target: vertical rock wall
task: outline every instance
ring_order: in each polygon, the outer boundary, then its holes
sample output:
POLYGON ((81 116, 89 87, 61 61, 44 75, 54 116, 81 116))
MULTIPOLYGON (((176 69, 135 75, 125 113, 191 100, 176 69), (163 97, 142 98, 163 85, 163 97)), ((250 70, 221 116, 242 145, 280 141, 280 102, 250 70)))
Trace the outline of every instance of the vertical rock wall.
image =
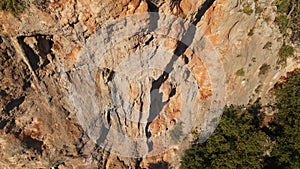
MULTIPOLYGON (((61 1, 54 0, 41 3, 28 3, 28 7, 16 17, 6 12, 0 11, 0 63, 0 99, 0 164, 1 168, 49 168, 53 167, 64 168, 165 168, 169 167, 178 168, 182 151, 188 147, 193 138, 191 133, 181 144, 172 147, 165 152, 155 156, 134 158, 124 157, 110 152, 98 145, 85 133, 74 108, 70 106, 68 81, 74 81, 74 76, 87 42, 96 34, 98 30, 117 19, 124 18, 133 14, 151 12, 161 12, 179 17, 196 24, 197 29, 209 39, 213 48, 220 55, 226 79, 226 92, 225 96, 227 104, 246 104, 250 101, 262 97, 263 104, 268 102, 268 92, 281 76, 299 66, 299 61, 295 58, 289 58, 286 66, 277 65, 278 52, 283 43, 283 38, 275 22, 276 10, 273 0, 261 1, 218 0, 214 1, 178 0, 167 1, 157 0, 147 1, 143 0, 101 1, 71 0, 61 1), (269 66, 268 72, 262 73, 260 69, 264 64, 269 66), (246 13, 244 8, 252 8, 252 13, 246 13)), ((99 64, 99 71, 95 75, 99 103, 101 108, 111 104, 111 100, 107 96, 111 88, 107 83, 116 69, 112 63, 120 63, 128 54, 150 47, 165 48, 172 53, 178 48, 178 41, 161 36, 151 35, 134 36, 120 44, 114 46, 105 56, 106 60, 105 67, 99 64)), ((164 94, 163 101, 170 100, 166 106, 164 115, 154 119, 148 126, 151 135, 157 135, 168 128, 174 128, 177 119, 180 115, 182 100, 178 99, 183 92, 177 89, 168 78, 160 87, 160 92, 164 94)), ((187 65, 199 85, 199 102, 203 102, 204 109, 211 100, 211 86, 207 69, 200 60, 195 57, 193 51, 186 49, 179 57, 178 64, 187 65)), ((146 99, 140 100, 142 91, 150 90, 151 85, 142 86, 133 79, 130 88, 129 102, 135 105, 135 109, 148 109, 146 99)), ((126 132, 131 136, 146 136, 145 129, 147 125, 139 126, 135 123, 128 124, 114 119, 118 118, 112 115, 108 120, 114 127, 126 132)), ((199 112, 193 123, 201 125, 205 116, 205 110, 199 112)), ((184 26, 178 28, 178 33, 183 34, 186 30, 184 26)), ((152 76, 158 78, 154 71, 152 76)), ((295 45, 296 51, 300 49, 295 45)), ((165 60, 171 59, 166 56, 165 60)), ((299 57, 299 53, 294 54, 299 57)))

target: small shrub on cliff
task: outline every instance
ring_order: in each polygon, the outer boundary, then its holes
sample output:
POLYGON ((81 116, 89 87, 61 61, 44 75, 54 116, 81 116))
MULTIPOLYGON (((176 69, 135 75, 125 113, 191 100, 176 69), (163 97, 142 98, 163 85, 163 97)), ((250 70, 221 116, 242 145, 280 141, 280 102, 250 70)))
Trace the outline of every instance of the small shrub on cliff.
POLYGON ((260 6, 256 6, 255 11, 256 14, 258 14, 262 12, 263 12, 263 8, 260 6))
POLYGON ((242 68, 238 70, 237 69, 236 75, 239 76, 244 76, 245 74, 245 73, 243 68, 242 68))
POLYGON ((251 15, 252 14, 254 10, 250 7, 245 7, 245 9, 244 7, 242 11, 248 15, 251 15))
POLYGON ((285 35, 286 33, 287 27, 288 29, 289 20, 287 19, 287 15, 285 14, 280 14, 280 15, 276 17, 276 21, 279 27, 281 33, 285 35))
POLYGON ((271 68, 271 66, 265 63, 260 67, 259 75, 265 75, 271 68))
POLYGON ((285 64, 288 57, 290 57, 294 55, 294 48, 291 46, 284 44, 283 44, 279 51, 278 56, 279 54, 279 57, 277 61, 278 64, 285 64))
POLYGON ((8 11, 12 13, 15 16, 24 10, 25 6, 25 2, 21 0, 1 0, 0 5, 0 10, 8 11))

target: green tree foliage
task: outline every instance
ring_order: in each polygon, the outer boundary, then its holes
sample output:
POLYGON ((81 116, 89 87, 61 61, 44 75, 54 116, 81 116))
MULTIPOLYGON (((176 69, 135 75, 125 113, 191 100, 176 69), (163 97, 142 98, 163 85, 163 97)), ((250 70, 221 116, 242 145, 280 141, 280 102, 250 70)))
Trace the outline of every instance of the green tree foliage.
POLYGON ((276 21, 279 27, 281 33, 285 35, 286 33, 287 27, 288 29, 289 21, 286 14, 280 14, 280 15, 276 17, 276 21))
POLYGON ((290 1, 292 0, 277 0, 276 2, 277 10, 278 12, 283 13, 287 13, 289 11, 290 1))
POLYGON ((277 61, 278 64, 286 64, 286 62, 287 58, 293 56, 294 54, 294 48, 291 46, 284 44, 283 44, 279 51, 278 56, 279 54, 279 57, 277 61))
POLYGON ((277 24, 278 24, 282 34, 286 35, 287 31, 287 28, 290 28, 292 31, 291 40, 294 42, 299 42, 300 34, 300 1, 298 0, 276 0, 277 11, 278 13, 276 19, 277 24))
POLYGON ((284 44, 280 49, 279 53, 280 57, 286 58, 293 55, 294 51, 294 48, 292 46, 286 45, 284 44))
POLYGON ((265 168, 280 168, 282 169, 287 168, 300 169, 300 71, 297 72, 291 73, 288 77, 286 82, 277 86, 275 92, 277 102, 279 105, 279 112, 277 117, 275 121, 271 124, 273 136, 272 136, 275 143, 271 153, 271 157, 268 158, 266 163, 267 167, 265 168))
POLYGON ((231 106, 225 109, 223 116, 215 132, 205 143, 193 145, 191 149, 187 150, 183 156, 181 168, 226 168, 253 168, 276 169, 300 169, 300 69, 289 74, 284 83, 277 84, 274 91, 278 109, 278 114, 275 119, 266 127, 260 128, 262 121, 259 117, 260 107, 259 102, 255 102, 254 105, 245 110, 231 106))
POLYGON ((185 154, 182 159, 181 168, 185 169, 188 168, 193 168, 198 169, 209 168, 209 169, 213 168, 217 169, 222 168, 261 168, 263 164, 263 153, 267 150, 266 143, 268 138, 266 134, 259 130, 259 129, 255 124, 255 116, 249 111, 231 106, 226 108, 220 121, 219 125, 216 130, 213 134, 205 143, 201 144, 197 144, 193 145, 191 149, 187 150, 185 154))

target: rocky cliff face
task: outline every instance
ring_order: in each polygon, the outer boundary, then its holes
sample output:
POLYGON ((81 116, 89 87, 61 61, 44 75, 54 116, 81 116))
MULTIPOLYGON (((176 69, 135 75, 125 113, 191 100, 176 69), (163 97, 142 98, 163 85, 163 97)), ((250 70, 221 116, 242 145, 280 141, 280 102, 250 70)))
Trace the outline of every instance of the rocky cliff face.
POLYGON ((5 168, 54 168, 178 168, 180 161, 180 156, 196 136, 205 139, 213 130, 220 115, 219 108, 227 104, 246 104, 261 97, 264 104, 269 103, 268 92, 281 77, 299 66, 299 47, 295 46, 295 58, 288 58, 286 66, 277 64, 278 52, 284 40, 275 22, 276 8, 272 0, 259 1, 219 0, 214 1, 178 0, 167 1, 157 0, 88 1, 84 0, 74 0, 60 1, 52 0, 47 2, 37 1, 28 3, 28 7, 16 17, 6 12, 0 12, 1 85, 0 148, 0 167, 5 168), (160 15, 147 12, 160 12, 160 15))

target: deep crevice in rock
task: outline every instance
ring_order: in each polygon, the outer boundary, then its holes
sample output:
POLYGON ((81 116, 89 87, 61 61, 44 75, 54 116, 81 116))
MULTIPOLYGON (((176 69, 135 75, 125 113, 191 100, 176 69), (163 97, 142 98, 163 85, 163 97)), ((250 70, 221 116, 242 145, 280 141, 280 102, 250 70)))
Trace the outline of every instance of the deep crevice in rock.
POLYGON ((12 119, 8 124, 5 129, 5 133, 7 134, 11 132, 16 125, 15 120, 15 118, 12 118, 12 119))
POLYGON ((51 40, 52 36, 46 37, 48 36, 40 35, 36 37, 38 42, 38 50, 39 54, 42 58, 43 60, 43 64, 41 66, 42 68, 48 64, 50 63, 50 62, 47 57, 48 54, 51 54, 52 57, 54 55, 52 54, 51 53, 51 49, 53 45, 54 42, 51 40))
POLYGON ((0 96, 4 97, 3 98, 7 96, 7 93, 3 90, 0 91, 0 96))
POLYGON ((185 55, 183 53, 183 59, 186 65, 187 64, 189 63, 189 58, 185 55))
POLYGON ((170 10, 173 11, 176 9, 177 10, 176 15, 183 13, 183 11, 180 6, 180 4, 182 0, 171 0, 170 5, 170 10))
POLYGON ((169 98, 173 97, 176 93, 176 88, 174 88, 176 87, 172 88, 170 94, 169 93, 169 98))
POLYGON ((158 12, 158 7, 153 3, 149 0, 145 1, 147 2, 149 11, 152 12, 158 12))
POLYGON ((23 80, 24 82, 24 86, 23 84, 22 88, 25 92, 27 88, 28 89, 31 85, 31 82, 29 80, 25 80, 29 78, 27 78, 23 80))
POLYGON ((25 96, 23 96, 17 99, 14 99, 5 106, 5 111, 8 112, 9 112, 16 107, 17 107, 23 103, 25 99, 25 96))
POLYGON ((103 72, 102 70, 102 75, 105 79, 105 83, 107 84, 110 80, 111 82, 113 78, 115 73, 114 71, 108 68, 104 68, 103 72))
POLYGON ((151 132, 147 130, 149 130, 149 126, 153 120, 157 117, 159 113, 162 109, 166 103, 167 102, 162 102, 162 93, 159 93, 159 89, 162 85, 168 78, 169 74, 173 69, 174 64, 180 55, 181 56, 186 51, 193 41, 196 30, 195 24, 196 25, 197 25, 207 10, 211 7, 215 0, 206 0, 203 4, 198 10, 196 15, 194 21, 191 22, 192 26, 189 26, 187 30, 180 41, 178 41, 177 46, 172 57, 170 61, 165 68, 164 71, 161 76, 157 79, 152 81, 151 90, 151 96, 150 94, 151 99, 149 116, 147 120, 147 124, 145 128, 146 132, 146 136, 149 138, 151 136, 151 132), (153 101, 155 101, 154 105, 153 101))
POLYGON ((17 38, 18 42, 23 49, 25 54, 28 59, 30 65, 34 71, 38 69, 39 67, 40 58, 39 57, 33 50, 33 49, 29 48, 31 47, 25 43, 24 40, 25 37, 19 37, 17 38))
POLYGON ((33 49, 29 44, 25 43, 25 38, 27 38, 26 36, 22 36, 17 38, 18 42, 19 43, 21 48, 23 49, 26 56, 28 60, 30 65, 34 71, 35 71, 40 68, 43 68, 50 63, 50 61, 47 56, 48 55, 50 54, 52 57, 54 56, 51 50, 52 47, 54 42, 51 40, 52 36, 45 35, 41 35, 37 34, 39 35, 29 36, 29 38, 35 38, 36 40, 35 48, 33 49))
POLYGON ((22 145, 27 148, 29 149, 33 149, 35 151, 39 154, 42 154, 42 148, 43 142, 35 139, 29 136, 25 136, 21 141, 22 145))
POLYGON ((135 162, 135 167, 136 169, 140 168, 140 165, 143 159, 141 158, 137 158, 135 162))
POLYGON ((8 119, 2 119, 0 116, 0 130, 2 130, 6 125, 9 121, 8 119))
POLYGON ((145 2, 147 2, 149 10, 150 13, 151 11, 150 18, 150 22, 149 31, 147 32, 153 32, 156 28, 157 30, 158 25, 159 15, 157 12, 158 12, 158 7, 150 1, 148 0, 145 2))
POLYGON ((168 169, 169 167, 169 163, 168 163, 164 161, 160 161, 156 163, 152 163, 149 165, 149 169, 168 169))

